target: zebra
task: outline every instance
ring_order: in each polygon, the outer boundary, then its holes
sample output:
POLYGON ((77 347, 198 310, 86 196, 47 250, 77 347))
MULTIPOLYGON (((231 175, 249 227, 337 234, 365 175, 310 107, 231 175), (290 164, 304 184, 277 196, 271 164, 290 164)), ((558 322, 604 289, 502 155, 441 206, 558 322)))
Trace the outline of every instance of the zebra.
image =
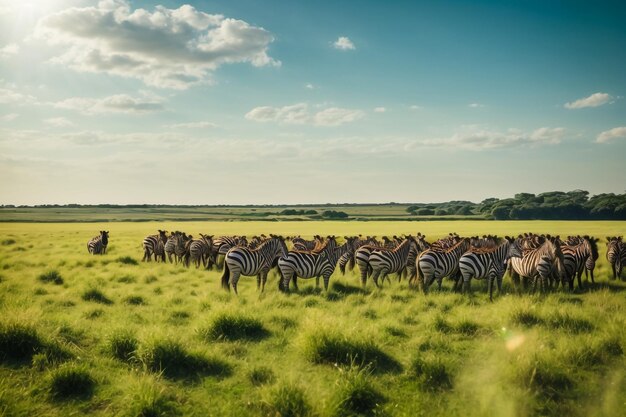
POLYGON ((380 246, 378 242, 375 237, 369 236, 364 239, 363 240, 360 235, 354 239, 353 246, 354 250, 344 253, 339 259, 338 264, 342 275, 345 275, 346 267, 351 271, 354 267, 355 263, 355 257, 354 255, 356 250, 365 245, 369 245, 380 246))
MULTIPOLYGON (((426 250, 419 255, 416 263, 417 273, 416 278, 425 293, 436 278, 438 282, 438 289, 441 290, 442 282, 443 278, 447 276, 455 277, 458 270, 458 262, 463 253, 469 249, 470 241, 468 238, 463 238, 453 246, 446 249, 435 247, 426 250)), ((454 236, 454 240, 459 240, 458 236, 454 236)))
MULTIPOLYGON (((574 286, 574 278, 577 278, 579 291, 582 287, 581 279, 583 270, 590 259, 593 259, 592 247, 588 235, 583 238, 577 237, 570 237, 567 241, 562 243, 560 248, 563 254, 564 265, 570 290, 573 290, 574 286)), ((595 260, 593 263, 595 267, 595 260)))
POLYGON ((369 257, 369 264, 372 270, 372 279, 378 288, 378 277, 381 276, 381 285, 389 273, 400 273, 407 267, 407 260, 411 257, 411 253, 417 253, 418 248, 416 239, 411 236, 407 236, 398 246, 393 249, 380 248, 372 251, 369 257))
POLYGON ((596 262, 599 257, 598 247, 597 244, 600 239, 593 237, 589 237, 589 241, 591 248, 592 255, 585 261, 585 280, 590 276, 592 283, 595 283, 594 278, 594 271, 596 262))
POLYGON ((626 250, 622 241, 622 236, 618 237, 607 237, 607 248, 606 257, 611 266, 614 280, 621 276, 621 273, 625 259, 626 250))
POLYGON ((87 249, 89 253, 94 255, 98 254, 102 255, 106 253, 106 249, 108 244, 109 231, 100 231, 98 235, 89 240, 87 244, 87 249))
POLYGON ((315 235, 313 240, 307 240, 298 236, 291 239, 293 246, 293 250, 304 251, 311 251, 319 247, 323 244, 324 240, 321 236, 315 235))
MULTIPOLYGON (((319 277, 322 276, 324 280, 324 289, 328 291, 329 280, 335 269, 338 259, 345 254, 354 250, 354 238, 348 238, 342 246, 338 247, 334 237, 330 237, 326 242, 324 248, 318 251, 289 251, 287 255, 278 260, 278 264, 282 278, 280 282, 279 289, 283 291, 288 291, 291 279, 296 277, 303 278, 316 278, 316 288, 319 288, 319 277)), ((295 279, 294 281, 296 290, 298 289, 295 279)))
POLYGON ((200 234, 200 239, 192 240, 189 246, 189 254, 190 262, 193 262, 197 269, 202 264, 205 268, 210 269, 209 265, 214 262, 212 248, 213 244, 212 240, 213 236, 209 235, 200 234))
POLYGON ((406 268, 402 272, 398 274, 398 280, 400 281, 403 275, 408 276, 408 281, 410 282, 416 278, 417 272, 416 263, 418 255, 422 252, 430 248, 431 245, 425 240, 425 236, 418 232, 416 236, 417 251, 411 251, 407 257, 407 261, 406 268))
POLYGON ((232 248, 236 246, 247 246, 247 240, 245 236, 220 236, 220 237, 213 239, 213 252, 216 257, 216 265, 221 268, 223 261, 223 259, 228 251, 232 248))
POLYGON ((525 277, 533 280, 533 291, 536 290, 538 281, 541 281, 541 287, 542 291, 546 289, 555 269, 562 282, 564 282, 566 276, 563 264, 563 255, 560 249, 560 239, 547 236, 532 236, 533 244, 539 243, 539 247, 534 247, 523 249, 523 253, 521 258, 511 258, 509 272, 515 284, 519 283, 520 277, 525 277))
POLYGON ((261 275, 258 284, 263 292, 268 272, 277 257, 286 256, 288 251, 283 238, 279 236, 272 235, 271 238, 262 243, 257 249, 251 249, 239 246, 231 248, 226 254, 224 261, 224 270, 221 279, 222 288, 230 290, 231 284, 235 293, 237 294, 237 284, 241 275, 250 276, 254 276, 261 275))
POLYGON ((170 232, 170 234, 164 246, 164 251, 170 263, 173 263, 172 257, 175 253, 175 249, 180 235, 180 231, 173 231, 175 232, 170 232))
POLYGON ((164 262, 166 261, 166 257, 165 253, 164 246, 168 239, 166 231, 162 230, 158 230, 158 234, 154 235, 150 235, 144 238, 142 245, 144 249, 144 255, 142 261, 150 261, 153 254, 156 262, 160 259, 164 262))
POLYGON ((463 292, 469 292, 471 289, 471 279, 482 279, 487 278, 490 301, 493 301, 493 290, 494 282, 497 282, 498 292, 501 293, 502 280, 505 270, 505 265, 511 257, 522 258, 521 238, 516 239, 507 236, 497 244, 498 239, 494 236, 492 242, 496 243, 496 247, 483 246, 478 248, 474 247, 467 252, 463 254, 459 260, 459 268, 463 282, 463 292))

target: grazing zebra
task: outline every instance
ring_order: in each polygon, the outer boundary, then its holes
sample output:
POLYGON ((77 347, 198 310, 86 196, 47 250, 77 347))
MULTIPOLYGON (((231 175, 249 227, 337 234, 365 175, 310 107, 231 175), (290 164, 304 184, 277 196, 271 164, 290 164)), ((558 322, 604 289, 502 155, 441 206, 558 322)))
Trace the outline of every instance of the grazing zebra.
MULTIPOLYGON (((288 291, 291 279, 296 277, 301 278, 316 278, 316 288, 319 287, 319 277, 322 276, 324 280, 324 287, 327 292, 329 280, 335 269, 338 259, 345 254, 353 251, 354 238, 347 238, 346 242, 338 248, 334 237, 330 237, 326 242, 324 248, 318 251, 289 251, 287 255, 278 260, 278 264, 282 277, 279 287, 282 291, 288 291)), ((297 291, 297 284, 294 285, 297 291)))
POLYGON ((286 256, 288 251, 283 238, 279 236, 272 236, 271 238, 262 243, 257 249, 250 249, 246 247, 237 246, 230 249, 227 253, 224 260, 224 271, 221 280, 222 288, 230 290, 230 284, 237 295, 237 284, 240 276, 260 276, 258 281, 263 292, 268 273, 277 257, 286 256))
MULTIPOLYGON (((581 289, 582 285, 581 279, 583 271, 589 259, 593 259, 592 246, 589 237, 585 236, 584 238, 576 237, 570 237, 567 241, 562 243, 560 248, 563 255, 563 261, 567 277, 566 279, 569 284, 569 289, 573 291, 574 285, 574 279, 576 278, 578 282, 578 288, 581 289)), ((595 267, 595 261, 593 263, 595 267)))
POLYGON ((626 253, 626 249, 622 241, 622 236, 618 237, 607 237, 607 248, 606 257, 611 266, 614 280, 621 276, 621 272, 625 261, 626 253))
POLYGON ((198 269, 201 263, 205 268, 209 269, 210 263, 214 263, 212 248, 213 244, 212 240, 213 236, 209 235, 200 234, 201 238, 192 241, 189 245, 189 254, 190 262, 194 263, 194 264, 198 269))
POLYGON ((539 243, 539 247, 524 248, 522 244, 523 253, 521 258, 511 258, 509 271, 514 283, 519 283, 520 277, 524 277, 533 280, 533 291, 536 290, 537 282, 541 280, 541 287, 542 291, 546 290, 553 273, 555 270, 563 283, 566 276, 563 264, 563 255, 560 249, 560 242, 558 238, 554 238, 541 236, 532 236, 533 244, 539 243))
POLYGON ((298 236, 291 239, 293 245, 293 249, 299 251, 310 251, 314 250, 319 247, 324 243, 324 239, 319 235, 315 235, 313 240, 307 240, 298 236))
POLYGON ((505 271, 505 265, 511 257, 522 258, 521 238, 515 239, 507 236, 498 246, 496 236, 493 241, 497 246, 493 247, 485 246, 472 248, 467 252, 463 254, 459 260, 459 268, 463 282, 463 292, 469 292, 471 289, 471 279, 487 279, 490 301, 493 301, 493 290, 494 282, 497 282, 498 292, 501 292, 502 279, 505 271))
POLYGON ((417 253, 418 249, 417 242, 415 238, 411 236, 407 236, 398 246, 393 249, 380 248, 372 251, 369 257, 369 264, 372 270, 372 279, 378 288, 378 277, 381 276, 381 285, 389 273, 400 273, 407 267, 407 260, 411 257, 410 253, 417 253))
POLYGON ((150 235, 144 238, 142 245, 144 249, 144 255, 142 261, 150 261, 153 254, 156 262, 160 261, 165 262, 166 258, 164 246, 168 239, 166 231, 162 230, 158 230, 159 233, 154 235, 150 235))
MULTIPOLYGON (((419 255, 416 263, 418 284, 422 286, 423 291, 426 292, 435 279, 438 281, 438 289, 441 290, 442 282, 443 278, 447 276, 455 277, 458 270, 458 263, 461 256, 469 249, 470 241, 468 238, 463 238, 454 245, 446 249, 431 246, 431 248, 424 251, 419 255)), ((458 235, 452 239, 459 240, 458 235)))
POLYGON ((94 255, 98 254, 102 255, 106 253, 106 249, 108 244, 109 231, 99 231, 100 234, 94 237, 88 241, 87 246, 88 252, 94 255))
POLYGON ((355 263, 355 251, 362 246, 367 245, 379 246, 379 244, 375 237, 368 236, 363 240, 360 235, 355 239, 353 243, 354 250, 344 253, 340 258, 338 262, 341 274, 345 276, 346 266, 351 272, 354 267, 355 263))

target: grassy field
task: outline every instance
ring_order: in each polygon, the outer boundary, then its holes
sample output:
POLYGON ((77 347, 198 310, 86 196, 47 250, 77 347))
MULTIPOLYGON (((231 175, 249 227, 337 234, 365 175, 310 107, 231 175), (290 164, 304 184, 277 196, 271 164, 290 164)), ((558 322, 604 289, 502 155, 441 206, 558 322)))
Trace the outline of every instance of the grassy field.
POLYGON ((300 292, 287 295, 277 292, 276 276, 271 276, 264 294, 257 293, 254 278, 241 278, 238 297, 219 288, 220 271, 206 271, 169 264, 141 263, 141 239, 157 229, 182 230, 192 234, 283 234, 388 235, 423 232, 430 241, 451 231, 466 235, 490 233, 515 234, 526 231, 557 234, 626 235, 626 222, 496 222, 474 221, 436 222, 177 222, 103 223, 0 224, 0 416, 64 416, 69 415, 164 416, 168 415, 227 416, 343 416, 366 415, 397 416, 626 416, 626 282, 610 280, 602 244, 595 285, 574 293, 557 292, 546 295, 514 294, 506 277, 504 292, 490 303, 482 285, 474 283, 472 296, 452 293, 448 282, 443 291, 423 295, 394 280, 381 289, 359 287, 356 272, 345 275, 334 274, 329 293, 316 290, 313 281, 300 281, 300 292), (101 229, 110 230, 109 250, 105 256, 89 256, 85 243, 101 229))

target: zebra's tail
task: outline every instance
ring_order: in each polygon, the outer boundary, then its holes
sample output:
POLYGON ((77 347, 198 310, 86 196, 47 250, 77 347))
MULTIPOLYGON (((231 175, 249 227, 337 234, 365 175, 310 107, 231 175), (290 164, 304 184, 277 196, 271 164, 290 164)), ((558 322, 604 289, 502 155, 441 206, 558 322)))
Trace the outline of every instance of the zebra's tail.
POLYGON ((353 253, 348 262, 348 270, 351 271, 354 269, 355 263, 355 254, 353 253))
POLYGON ((417 285, 421 290, 425 292, 426 288, 424 284, 424 275, 419 263, 418 261, 416 264, 416 275, 417 285))
POLYGON ((223 274, 221 278, 221 284, 223 289, 230 291, 229 277, 230 273, 228 265, 225 261, 224 263, 224 267, 223 274))
POLYGON ((344 275, 345 275, 346 268, 346 264, 340 264, 339 266, 341 274, 344 275))

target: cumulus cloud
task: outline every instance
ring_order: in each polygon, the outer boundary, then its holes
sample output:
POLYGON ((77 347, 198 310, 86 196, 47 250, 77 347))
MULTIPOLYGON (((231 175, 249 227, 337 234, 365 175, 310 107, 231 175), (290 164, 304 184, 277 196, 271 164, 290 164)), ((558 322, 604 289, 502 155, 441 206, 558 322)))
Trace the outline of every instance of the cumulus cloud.
POLYGON ((597 136, 596 141, 598 143, 608 143, 618 139, 626 139, 626 126, 621 126, 623 127, 618 127, 602 132, 597 136))
POLYGON ((236 63, 248 63, 257 67, 281 64, 268 55, 268 46, 275 38, 265 29, 251 25, 245 21, 202 12, 189 5, 184 5, 176 9, 169 9, 163 6, 156 6, 153 12, 140 8, 133 10, 127 0, 105 0, 94 7, 70 8, 44 17, 38 22, 35 32, 35 38, 42 39, 50 44, 64 46, 63 53, 52 60, 80 71, 110 74, 142 80, 145 84, 161 88, 184 89, 194 84, 210 81, 212 72, 222 65, 236 63))
POLYGON ((199 122, 195 122, 179 123, 174 124, 164 125, 164 127, 172 129, 199 129, 214 128, 219 126, 214 123, 203 121, 199 122))
POLYGON ((333 44, 334 49, 345 50, 354 50, 356 49, 354 44, 348 37, 340 36, 333 44))
POLYGON ((148 113, 163 110, 163 105, 159 99, 151 98, 138 98, 125 94, 119 94, 99 99, 78 97, 70 98, 54 103, 54 107, 62 109, 66 109, 78 111, 84 114, 115 113, 148 113))
POLYGON ((0 58, 7 58, 16 55, 19 51, 20 50, 19 45, 13 43, 0 48, 0 58))
POLYGON ((525 132, 518 129, 510 129, 506 131, 502 131, 472 128, 456 133, 450 137, 441 139, 432 139, 420 141, 421 145, 437 147, 450 147, 474 150, 494 149, 526 145, 536 146, 541 145, 552 145, 560 143, 564 137, 566 133, 565 129, 560 127, 555 128, 543 127, 530 132, 525 132))
POLYGON ((74 125, 74 123, 68 119, 64 117, 57 117, 53 118, 48 118, 43 120, 45 124, 55 127, 69 127, 74 125))
POLYGON ((311 111, 307 103, 298 103, 293 105, 281 107, 262 106, 253 109, 245 115, 245 119, 261 122, 277 122, 283 124, 309 124, 317 126, 335 126, 352 122, 361 118, 364 116, 364 112, 360 110, 343 108, 332 107, 317 111, 311 111))
POLYGON ((613 102, 613 97, 606 93, 595 93, 590 96, 566 103, 564 107, 568 109, 577 109, 591 107, 598 107, 605 104, 613 102))
POLYGON ((29 104, 36 104, 37 100, 34 96, 20 92, 18 88, 13 84, 3 84, 0 79, 0 104, 16 104, 20 105, 29 104))

